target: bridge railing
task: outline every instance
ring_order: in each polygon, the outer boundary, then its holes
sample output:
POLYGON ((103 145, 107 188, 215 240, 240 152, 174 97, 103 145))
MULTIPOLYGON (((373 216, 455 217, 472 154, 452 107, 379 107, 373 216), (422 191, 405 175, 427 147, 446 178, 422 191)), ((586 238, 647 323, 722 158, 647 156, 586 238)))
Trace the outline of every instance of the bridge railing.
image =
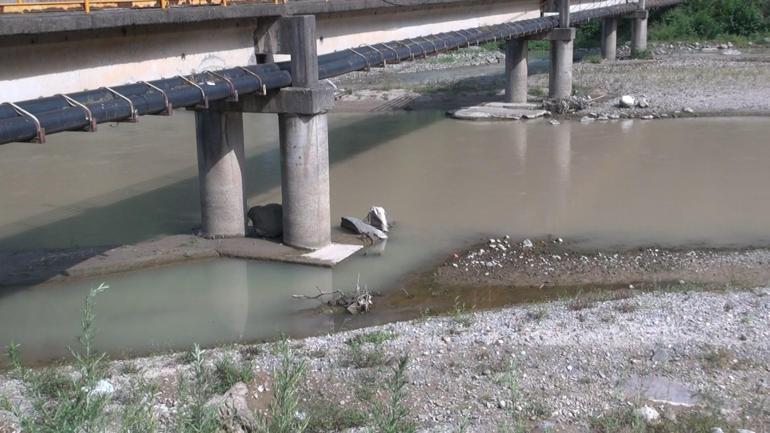
POLYGON ((52 12, 63 11, 83 11, 88 14, 93 9, 130 8, 160 8, 165 9, 169 7, 215 5, 224 6, 235 3, 285 3, 287 0, 253 0, 245 1, 241 0, 235 1, 229 0, 122 0, 26 0, 0 0, 0 13, 52 12))

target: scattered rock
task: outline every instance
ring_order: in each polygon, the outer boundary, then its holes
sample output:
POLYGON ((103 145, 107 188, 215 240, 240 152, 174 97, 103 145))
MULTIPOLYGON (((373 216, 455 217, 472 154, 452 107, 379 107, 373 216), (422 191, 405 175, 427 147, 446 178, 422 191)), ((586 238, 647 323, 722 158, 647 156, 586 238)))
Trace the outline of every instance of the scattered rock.
POLYGON ((755 433, 754 431, 746 429, 738 429, 737 428, 736 433, 755 433))
POLYGON ((681 111, 685 113, 691 114, 695 112, 696 111, 692 108, 690 107, 686 107, 681 110, 681 111))
POLYGON ((256 236, 270 238, 275 238, 282 235, 282 204, 272 203, 261 206, 255 206, 249 209, 247 215, 252 223, 253 232, 256 236))
POLYGON ((115 390, 113 385, 107 379, 99 380, 89 392, 89 396, 109 396, 113 394, 115 390))
POLYGON ((0 410, 0 432, 5 432, 14 433, 21 432, 21 428, 19 420, 13 413, 8 411, 0 410))
POLYGON ((635 106, 636 104, 636 100, 633 96, 629 95, 622 95, 619 101, 619 107, 624 108, 631 108, 635 106))
POLYGON ((505 409, 507 406, 507 402, 504 400, 500 400, 498 403, 498 408, 503 409, 505 409))
POLYGON ((652 115, 644 115, 639 118, 642 120, 653 120, 655 117, 652 115))
POLYGON ((533 242, 529 239, 524 239, 526 240, 522 241, 522 247, 525 248, 532 248, 533 246, 533 242))
POLYGON ((551 119, 547 121, 552 125, 558 125, 562 124, 557 120, 553 119, 551 119))
POLYGON ((359 218, 351 217, 341 217, 341 227, 350 231, 356 234, 360 234, 368 237, 373 242, 388 239, 387 234, 375 227, 366 223, 359 218))
POLYGON ((386 211, 383 207, 373 206, 368 213, 365 219, 365 222, 378 229, 384 232, 389 232, 389 225, 386 211))
POLYGON ((634 414, 641 419, 647 424, 653 424, 657 422, 660 418, 659 412, 655 409, 651 407, 647 406, 643 406, 634 410, 634 414))
POLYGON ((249 391, 247 385, 241 382, 234 384, 224 395, 213 397, 206 405, 215 408, 224 431, 228 433, 246 433, 254 431, 256 425, 256 421, 248 405, 248 399, 249 391))
POLYGON ((650 105, 648 101, 644 98, 640 98, 637 102, 637 106, 642 109, 650 107, 650 105))
POLYGON ((713 427, 712 429, 711 427, 710 433, 724 433, 722 429, 719 427, 713 427))

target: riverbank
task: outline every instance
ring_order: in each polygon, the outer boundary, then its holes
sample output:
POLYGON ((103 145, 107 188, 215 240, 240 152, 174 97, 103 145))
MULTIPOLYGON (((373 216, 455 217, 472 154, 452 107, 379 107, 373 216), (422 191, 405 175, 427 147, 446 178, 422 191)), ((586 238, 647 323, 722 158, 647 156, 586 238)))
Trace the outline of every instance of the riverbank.
MULTIPOLYGON (((450 317, 431 317, 331 335, 288 341, 294 362, 304 362, 307 370, 299 385, 298 416, 310 419, 310 431, 336 431, 372 425, 377 417, 370 414, 373 402, 387 397, 386 385, 397 358, 408 355, 402 403, 408 410, 407 420, 423 432, 472 432, 511 431, 594 432, 616 431, 637 421, 631 411, 648 406, 659 415, 657 431, 707 431, 714 426, 729 432, 740 427, 763 433, 770 427, 770 408, 766 399, 770 385, 770 289, 756 289, 743 291, 646 293, 623 298, 581 304, 569 299, 481 312, 458 310, 450 317)), ((184 409, 177 386, 181 377, 194 377, 192 355, 183 353, 112 362, 106 367, 104 379, 110 388, 106 412, 113 415, 110 431, 117 431, 124 409, 137 401, 138 382, 156 390, 148 395, 150 412, 160 432, 180 431, 175 424, 184 409)), ((265 410, 276 386, 272 373, 282 358, 275 342, 252 346, 232 346, 204 351, 203 358, 216 389, 234 388, 228 395, 242 412, 265 410), (225 363, 229 371, 249 370, 250 374, 221 375, 225 363), (232 386, 243 378, 245 385, 232 386)), ((0 376, 0 394, 9 399, 5 406, 30 408, 31 390, 10 372, 0 376)), ((47 376, 66 389, 66 377, 78 375, 72 367, 64 367, 47 376)), ((0 432, 15 432, 12 414, 0 411, 0 432)), ((209 391, 205 398, 216 405, 218 392, 209 391)))
MULTIPOLYGON (((616 118, 642 118, 647 119, 671 117, 742 115, 770 115, 770 90, 766 84, 770 79, 770 50, 764 47, 738 48, 720 44, 666 43, 653 43, 650 50, 652 59, 631 59, 628 46, 621 46, 619 52, 620 60, 612 62, 601 61, 596 51, 578 50, 573 72, 575 94, 583 99, 586 106, 562 117, 611 119, 616 118), (633 108, 619 108, 617 104, 621 95, 631 95, 646 102, 633 108)), ((443 54, 425 61, 427 65, 379 70, 372 75, 350 74, 337 79, 338 87, 349 90, 338 99, 337 111, 372 111, 415 110, 440 107, 449 110, 485 102, 502 100, 504 55, 495 49, 473 47, 459 54, 443 54)), ((530 52, 530 101, 540 102, 547 93, 548 77, 544 53, 530 52)))
MULTIPOLYGON (((289 340, 292 362, 303 362, 307 369, 298 386, 298 412, 309 420, 311 432, 340 431, 377 424, 377 415, 370 408, 388 399, 387 385, 398 357, 409 356, 402 404, 409 408, 406 420, 422 432, 478 432, 501 431, 608 432, 639 422, 632 411, 648 406, 659 415, 655 432, 706 431, 717 426, 728 432, 741 427, 764 433, 770 426, 770 381, 770 290, 760 284, 770 279, 766 265, 770 258, 770 250, 663 249, 597 250, 557 238, 513 241, 501 235, 450 257, 435 269, 405 283, 401 290, 375 295, 373 315, 379 310, 396 310, 415 319, 322 336, 289 340)), ((136 401, 147 401, 146 412, 160 432, 179 432, 178 423, 190 404, 179 383, 195 383, 196 355, 185 352, 114 361, 100 369, 102 386, 110 390, 104 412, 111 422, 108 430, 117 432, 127 410, 136 410, 136 401)), ((277 386, 273 377, 283 355, 278 342, 252 345, 233 345, 204 350, 201 363, 208 385, 202 392, 212 408, 225 401, 245 414, 267 409, 277 386)), ((82 370, 67 366, 24 375, 11 370, 0 377, 0 433, 16 432, 10 408, 28 412, 36 400, 34 389, 47 389, 45 399, 54 401, 78 390, 69 386, 82 370)), ((348 314, 322 305, 308 313, 337 316, 348 314)), ((231 425, 235 422, 231 412, 223 411, 219 420, 231 425)))

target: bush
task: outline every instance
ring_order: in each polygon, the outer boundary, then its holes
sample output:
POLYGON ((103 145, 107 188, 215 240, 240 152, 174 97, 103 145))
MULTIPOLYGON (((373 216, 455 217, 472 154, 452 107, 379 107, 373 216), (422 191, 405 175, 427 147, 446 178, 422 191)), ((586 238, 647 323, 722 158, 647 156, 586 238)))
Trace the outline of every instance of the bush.
POLYGON ((650 38, 660 40, 728 39, 732 36, 747 37, 753 37, 768 32, 770 28, 770 6, 766 0, 690 0, 678 7, 653 16, 650 31, 650 38))

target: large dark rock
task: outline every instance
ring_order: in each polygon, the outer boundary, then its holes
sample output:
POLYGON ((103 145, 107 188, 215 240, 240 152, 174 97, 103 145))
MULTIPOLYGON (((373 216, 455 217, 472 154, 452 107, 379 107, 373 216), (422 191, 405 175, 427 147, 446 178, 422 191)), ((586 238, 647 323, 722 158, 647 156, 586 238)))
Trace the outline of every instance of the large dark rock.
POLYGON ((273 203, 262 206, 256 206, 249 209, 247 216, 251 220, 254 234, 261 237, 272 238, 280 237, 282 234, 282 207, 280 204, 273 203))

